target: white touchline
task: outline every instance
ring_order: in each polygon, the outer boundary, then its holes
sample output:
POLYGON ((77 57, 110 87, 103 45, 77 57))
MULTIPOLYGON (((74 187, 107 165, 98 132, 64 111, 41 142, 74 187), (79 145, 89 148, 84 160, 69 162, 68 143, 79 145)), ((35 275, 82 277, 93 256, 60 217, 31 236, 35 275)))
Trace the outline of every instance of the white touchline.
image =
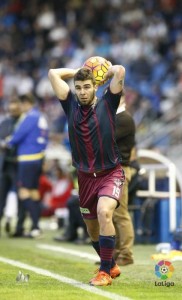
POLYGON ((86 258, 93 261, 97 261, 99 259, 98 255, 90 254, 85 252, 81 252, 77 250, 73 250, 68 248, 65 248, 60 246, 56 246, 45 244, 37 244, 36 246, 41 249, 53 251, 58 252, 69 254, 75 256, 81 257, 82 258, 86 258))
POLYGON ((131 300, 130 298, 123 296, 118 295, 114 293, 108 292, 88 285, 70 278, 66 277, 60 275, 47 270, 36 267, 14 260, 3 257, 0 257, 0 262, 7 264, 9 264, 16 267, 25 269, 41 275, 53 278, 63 283, 72 285, 73 286, 77 288, 79 288, 91 293, 93 293, 97 295, 101 295, 103 297, 114 300, 131 300))

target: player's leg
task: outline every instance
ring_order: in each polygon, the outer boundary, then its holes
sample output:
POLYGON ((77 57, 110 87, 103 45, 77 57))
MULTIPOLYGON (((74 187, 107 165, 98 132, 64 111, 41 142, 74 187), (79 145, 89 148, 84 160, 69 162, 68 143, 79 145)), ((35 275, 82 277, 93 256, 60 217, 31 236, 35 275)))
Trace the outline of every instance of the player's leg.
MULTIPOLYGON (((115 237, 115 232, 114 227, 112 222, 112 218, 113 212, 117 205, 116 199, 113 199, 113 192, 118 201, 121 188, 121 176, 122 174, 120 166, 116 170, 110 171, 106 175, 98 174, 99 175, 93 178, 92 176, 79 174, 78 180, 79 179, 80 206, 81 212, 86 224, 89 235, 92 241, 92 245, 100 257, 101 259, 101 267, 96 277, 89 282, 93 285, 106 285, 111 284, 111 269, 116 265, 112 258, 112 254, 114 249, 115 237), (104 227, 108 226, 108 230, 105 231, 104 227)), ((114 278, 120 275, 120 270, 117 270, 117 276, 114 272, 114 278)))
POLYGON ((99 237, 99 226, 98 219, 84 219, 84 221, 86 225, 88 234, 91 240, 92 244, 93 247, 99 256, 100 258, 100 254, 99 237))
POLYGON ((100 270, 102 270, 110 274, 110 269, 114 268, 115 262, 113 259, 113 253, 115 245, 115 230, 112 219, 113 215, 113 213, 117 205, 117 204, 116 200, 108 197, 100 197, 98 202, 97 211, 99 226, 99 239, 100 253, 101 263, 100 270))
POLYGON ((105 197, 103 196, 99 198, 97 208, 97 213, 100 231, 100 235, 106 236, 108 235, 112 236, 115 235, 115 230, 112 219, 114 211, 117 205, 117 203, 115 199, 109 197, 105 197))
POLYGON ((104 176, 98 177, 98 186, 99 190, 98 195, 97 214, 99 225, 99 242, 101 263, 100 268, 100 272, 104 271, 105 273, 110 274, 113 279, 120 275, 120 270, 116 264, 113 258, 113 253, 115 245, 115 229, 113 223, 113 219, 112 221, 114 211, 118 205, 119 200, 122 190, 125 179, 124 173, 120 166, 118 166, 112 170, 104 176))
POLYGON ((88 232, 92 240, 92 244, 94 248, 100 257, 101 263, 98 274, 90 281, 90 285, 109 285, 112 281, 111 277, 115 278, 120 275, 120 270, 116 264, 112 257, 114 248, 115 240, 115 230, 112 222, 112 218, 113 212, 117 204, 116 200, 111 198, 105 197, 100 197, 98 203, 97 209, 98 219, 92 220, 84 220, 87 226, 88 232))

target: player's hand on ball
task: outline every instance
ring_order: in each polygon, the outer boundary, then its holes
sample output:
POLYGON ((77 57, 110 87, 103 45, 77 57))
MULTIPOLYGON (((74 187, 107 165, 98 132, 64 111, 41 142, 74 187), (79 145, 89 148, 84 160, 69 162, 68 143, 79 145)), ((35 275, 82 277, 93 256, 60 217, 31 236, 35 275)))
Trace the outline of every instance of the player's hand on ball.
POLYGON ((111 61, 107 60, 108 69, 109 71, 109 69, 112 65, 111 61))
POLYGON ((111 62, 108 70, 104 75, 103 81, 106 81, 112 78, 114 73, 113 73, 112 69, 112 65, 111 62))
MULTIPOLYGON (((116 68, 118 68, 118 65, 112 65, 112 63, 107 72, 107 73, 104 74, 104 80, 106 81, 111 78, 112 78, 115 72, 116 68)), ((120 66, 121 77, 123 77, 124 79, 125 75, 125 68, 122 66, 120 66)))

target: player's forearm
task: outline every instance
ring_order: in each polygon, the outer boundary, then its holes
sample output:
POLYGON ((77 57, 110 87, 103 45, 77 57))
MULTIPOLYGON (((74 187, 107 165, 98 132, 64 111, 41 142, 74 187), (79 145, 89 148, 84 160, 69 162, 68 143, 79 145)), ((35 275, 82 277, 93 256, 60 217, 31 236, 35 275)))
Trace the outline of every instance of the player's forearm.
POLYGON ((119 65, 114 65, 109 68, 107 76, 112 77, 111 84, 110 83, 111 91, 113 91, 115 93, 117 93, 123 90, 124 88, 125 69, 123 66, 119 65))
POLYGON ((77 71, 77 69, 63 68, 60 68, 56 69, 50 69, 48 73, 48 76, 51 83, 53 89, 57 97, 62 100, 66 100, 69 91, 69 87, 66 81, 68 79, 69 79, 73 78, 77 71))
POLYGON ((108 75, 111 77, 115 76, 121 79, 124 79, 125 75, 125 68, 123 66, 119 65, 114 65, 110 67, 108 71, 108 75))
POLYGON ((76 73, 78 70, 79 69, 63 68, 59 68, 55 69, 50 69, 48 73, 49 78, 52 79, 50 78, 55 78, 55 77, 59 78, 63 80, 65 80, 73 78, 76 73))

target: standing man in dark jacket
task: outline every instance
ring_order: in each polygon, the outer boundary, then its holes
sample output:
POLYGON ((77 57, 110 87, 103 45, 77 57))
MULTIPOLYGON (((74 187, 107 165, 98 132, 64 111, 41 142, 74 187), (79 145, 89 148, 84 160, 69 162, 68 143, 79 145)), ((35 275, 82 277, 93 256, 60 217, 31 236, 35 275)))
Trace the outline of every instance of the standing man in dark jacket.
POLYGON ((134 241, 134 233, 133 224, 128 209, 128 205, 129 185, 131 181, 132 173, 132 169, 131 164, 136 161, 136 157, 134 157, 135 150, 135 124, 133 119, 131 115, 126 111, 125 107, 125 103, 122 96, 117 112, 116 117, 116 140, 122 160, 122 167, 125 173, 125 184, 123 188, 122 194, 122 198, 120 201, 120 206, 114 211, 113 218, 113 222, 115 227, 116 233, 116 241, 114 254, 117 264, 121 266, 131 264, 134 262, 133 257, 133 253, 132 248, 134 241))
MULTIPOLYGON (((16 181, 15 183, 17 169, 16 171, 17 164, 16 159, 16 147, 14 147, 10 149, 4 148, 6 149, 0 149, 0 221, 2 220, 4 208, 6 203, 6 199, 9 191, 16 191, 16 181)), ((0 124, 0 140, 3 140, 10 136, 14 130, 17 124, 21 114, 21 108, 20 99, 16 98, 11 100, 10 101, 8 105, 8 110, 9 114, 0 124)), ((8 219, 5 225, 5 229, 6 229, 8 233, 10 229, 10 223, 9 225, 8 219)))

